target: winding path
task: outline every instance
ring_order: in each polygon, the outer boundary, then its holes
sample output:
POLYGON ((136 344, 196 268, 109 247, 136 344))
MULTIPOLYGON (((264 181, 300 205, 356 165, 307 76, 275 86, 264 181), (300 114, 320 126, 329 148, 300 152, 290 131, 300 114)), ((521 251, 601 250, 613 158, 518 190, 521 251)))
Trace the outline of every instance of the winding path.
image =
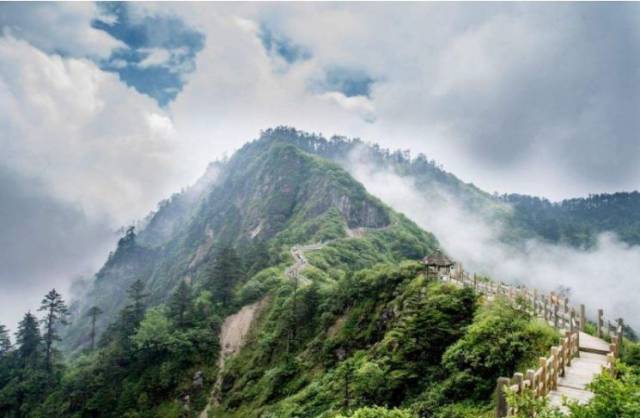
MULTIPOLYGON (((199 414, 199 418, 207 418, 211 407, 219 404, 219 392, 225 361, 235 356, 241 349, 246 341, 246 337, 254 320, 265 303, 266 298, 253 304, 245 306, 238 312, 226 318, 222 327, 220 337, 221 349, 218 364, 218 376, 211 393, 209 401, 203 411, 199 414)), ((301 273, 309 264, 305 252, 319 250, 336 240, 329 240, 324 242, 291 246, 290 253, 294 260, 293 264, 285 269, 284 274, 298 286, 308 286, 312 281, 301 273)), ((361 237, 368 231, 374 229, 384 229, 390 226, 380 228, 366 228, 346 229, 347 238, 361 237)))
POLYGON ((305 256, 305 251, 314 251, 319 250, 326 246, 330 241, 322 243, 317 243, 305 245, 295 245, 291 248, 290 252, 294 260, 294 264, 288 267, 285 271, 285 276, 293 280, 297 280, 302 286, 310 284, 310 280, 301 274, 301 273, 309 264, 305 256))

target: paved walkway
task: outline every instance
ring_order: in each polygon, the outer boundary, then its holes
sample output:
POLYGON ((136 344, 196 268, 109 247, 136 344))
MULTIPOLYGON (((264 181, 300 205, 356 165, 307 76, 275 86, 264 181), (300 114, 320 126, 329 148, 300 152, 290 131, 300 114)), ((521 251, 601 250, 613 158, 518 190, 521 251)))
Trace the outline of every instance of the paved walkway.
POLYGON ((293 246, 290 251, 292 256, 294 259, 294 264, 289 267, 285 270, 285 275, 292 280, 298 280, 300 285, 303 286, 310 284, 310 280, 303 275, 301 273, 309 264, 305 256, 305 251, 313 251, 322 249, 327 243, 316 243, 314 244, 293 246))
POLYGON ((562 406, 563 396, 570 400, 585 404, 595 395, 585 387, 592 382, 597 375, 601 374, 603 368, 607 363, 607 355, 609 352, 609 344, 603 340, 584 333, 580 331, 579 340, 580 356, 572 359, 571 367, 567 367, 565 371, 565 376, 558 379, 558 385, 557 389, 549 393, 550 404, 559 407, 567 412, 562 406))

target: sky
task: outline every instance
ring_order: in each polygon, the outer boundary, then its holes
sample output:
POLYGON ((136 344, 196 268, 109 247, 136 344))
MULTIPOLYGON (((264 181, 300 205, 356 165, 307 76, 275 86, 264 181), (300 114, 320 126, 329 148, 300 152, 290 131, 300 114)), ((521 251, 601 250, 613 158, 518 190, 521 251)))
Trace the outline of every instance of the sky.
POLYGON ((75 278, 90 276, 100 266, 121 228, 143 217, 163 199, 195 181, 210 161, 229 154, 270 126, 286 125, 327 135, 339 134, 427 155, 464 180, 489 191, 527 193, 558 199, 595 193, 637 189, 640 182, 640 117, 640 4, 546 3, 109 3, 1 3, 0 8, 0 150, 0 321, 11 325, 52 286, 66 287, 75 278))

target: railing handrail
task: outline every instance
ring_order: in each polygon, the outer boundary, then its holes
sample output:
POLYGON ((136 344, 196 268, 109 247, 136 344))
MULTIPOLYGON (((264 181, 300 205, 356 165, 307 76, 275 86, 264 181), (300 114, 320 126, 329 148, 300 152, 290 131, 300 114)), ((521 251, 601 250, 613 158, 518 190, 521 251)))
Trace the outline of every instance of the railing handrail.
MULTIPOLYGON (((506 404, 505 387, 520 394, 523 390, 532 390, 536 397, 544 397, 552 390, 557 389, 558 377, 564 375, 565 368, 571 366, 571 360, 580 354, 580 331, 584 332, 587 321, 585 304, 580 304, 578 308, 571 306, 568 298, 554 292, 545 293, 522 286, 515 286, 485 278, 479 279, 476 274, 470 275, 457 265, 455 271, 442 275, 438 269, 436 273, 440 279, 456 283, 464 287, 473 287, 476 292, 483 293, 488 297, 502 296, 514 303, 525 302, 524 307, 533 316, 543 319, 557 330, 564 330, 565 334, 559 345, 551 347, 549 357, 539 357, 539 367, 535 370, 529 369, 524 373, 514 373, 512 378, 499 377, 497 384, 497 408, 496 417, 501 418, 508 417, 513 410, 506 404)), ((610 339, 609 351, 603 371, 615 374, 615 363, 619 355, 623 340, 624 324, 621 318, 613 322, 607 321, 605 326, 603 309, 598 309, 595 323, 597 337, 610 339)))

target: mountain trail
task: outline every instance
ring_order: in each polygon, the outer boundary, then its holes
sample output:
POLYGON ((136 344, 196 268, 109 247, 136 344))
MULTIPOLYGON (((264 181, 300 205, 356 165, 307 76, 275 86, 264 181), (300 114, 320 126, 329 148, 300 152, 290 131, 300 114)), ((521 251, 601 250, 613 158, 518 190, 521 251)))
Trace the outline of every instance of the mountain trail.
MULTIPOLYGON (((219 390, 222 383, 222 373, 226 360, 231 358, 238 353, 243 346, 251 326, 261 309, 266 303, 266 297, 261 300, 252 304, 244 306, 240 311, 227 317, 223 323, 220 335, 221 350, 218 362, 218 376, 211 393, 210 401, 201 413, 198 418, 207 418, 211 405, 215 406, 219 405, 219 390)), ((304 252, 320 250, 335 240, 303 245, 295 245, 291 247, 290 252, 295 262, 285 270, 285 276, 292 280, 296 280, 300 286, 310 285, 311 281, 301 273, 309 264, 304 252)), ((390 226, 379 228, 367 228, 363 227, 352 229, 346 228, 347 238, 360 238, 370 230, 384 229, 390 226)))
POLYGON ((310 284, 310 280, 301 274, 301 273, 309 264, 305 256, 305 251, 314 251, 319 250, 332 241, 328 241, 323 243, 317 243, 305 245, 295 245, 291 248, 290 252, 294 260, 294 264, 289 267, 285 270, 285 276, 293 280, 298 280, 301 286, 305 286, 310 284))

